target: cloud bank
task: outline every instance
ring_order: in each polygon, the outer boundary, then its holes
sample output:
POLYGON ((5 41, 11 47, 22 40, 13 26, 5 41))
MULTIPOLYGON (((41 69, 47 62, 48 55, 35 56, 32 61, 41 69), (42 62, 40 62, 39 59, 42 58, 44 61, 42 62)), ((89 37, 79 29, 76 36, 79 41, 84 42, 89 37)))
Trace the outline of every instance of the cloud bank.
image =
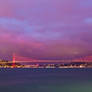
POLYGON ((92 53, 92 35, 91 37, 92 31, 92 12, 91 14, 92 8, 92 1, 90 0, 42 0, 16 0, 0 0, 0 58, 11 59, 14 52, 18 55, 24 57, 40 59, 61 59, 65 57, 71 57, 69 58, 86 55, 91 55, 92 53))

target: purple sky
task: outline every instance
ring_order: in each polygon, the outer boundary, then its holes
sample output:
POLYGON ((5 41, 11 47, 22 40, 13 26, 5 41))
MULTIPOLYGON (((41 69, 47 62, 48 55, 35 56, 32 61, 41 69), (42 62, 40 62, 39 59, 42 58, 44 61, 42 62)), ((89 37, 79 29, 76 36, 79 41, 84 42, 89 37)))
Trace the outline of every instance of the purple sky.
POLYGON ((92 53, 92 0, 0 0, 0 58, 2 58, 11 59, 12 53, 16 53, 16 55, 28 58, 45 59, 61 59, 67 57, 71 57, 87 55, 91 55, 92 53))

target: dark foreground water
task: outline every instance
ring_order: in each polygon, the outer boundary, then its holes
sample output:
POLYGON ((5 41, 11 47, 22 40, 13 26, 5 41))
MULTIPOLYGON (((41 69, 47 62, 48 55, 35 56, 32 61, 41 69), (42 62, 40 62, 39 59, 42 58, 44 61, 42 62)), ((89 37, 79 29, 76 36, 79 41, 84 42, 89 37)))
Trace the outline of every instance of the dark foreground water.
POLYGON ((0 92, 92 92, 92 69, 0 69, 0 92))

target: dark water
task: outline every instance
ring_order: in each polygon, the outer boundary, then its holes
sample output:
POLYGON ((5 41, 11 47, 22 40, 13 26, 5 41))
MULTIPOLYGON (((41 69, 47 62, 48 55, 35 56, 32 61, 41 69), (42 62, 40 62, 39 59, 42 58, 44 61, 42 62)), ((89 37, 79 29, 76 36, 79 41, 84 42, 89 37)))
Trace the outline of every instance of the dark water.
POLYGON ((0 69, 0 92, 92 92, 92 69, 0 69))

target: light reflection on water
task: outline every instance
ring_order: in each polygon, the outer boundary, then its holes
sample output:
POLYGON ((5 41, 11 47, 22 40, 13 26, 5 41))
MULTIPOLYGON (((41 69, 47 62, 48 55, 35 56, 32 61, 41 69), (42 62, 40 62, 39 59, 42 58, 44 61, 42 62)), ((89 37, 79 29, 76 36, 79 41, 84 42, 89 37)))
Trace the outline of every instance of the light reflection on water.
POLYGON ((92 69, 0 69, 0 90, 2 90, 2 92, 92 92, 92 69))

